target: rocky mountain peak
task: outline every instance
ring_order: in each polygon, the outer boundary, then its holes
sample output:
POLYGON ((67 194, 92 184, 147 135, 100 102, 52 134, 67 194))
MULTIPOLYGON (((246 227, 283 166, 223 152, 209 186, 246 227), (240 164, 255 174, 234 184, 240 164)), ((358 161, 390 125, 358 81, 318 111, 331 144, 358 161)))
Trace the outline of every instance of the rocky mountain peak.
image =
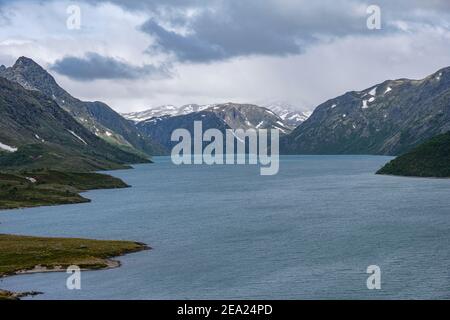
POLYGON ((53 77, 43 68, 33 60, 29 58, 22 56, 15 62, 13 66, 0 71, 2 72, 2 76, 6 78, 11 81, 18 83, 28 90, 35 90, 40 91, 47 95, 52 96, 54 92, 58 87, 53 77))
POLYGON ((29 67, 38 68, 43 70, 42 67, 33 60, 30 58, 24 56, 20 56, 16 61, 13 67, 13 68, 22 67, 29 67))
POLYGON ((34 78, 39 76, 39 77, 48 81, 51 81, 56 83, 54 79, 46 70, 33 60, 29 58, 25 57, 20 57, 11 68, 14 73, 23 75, 24 76, 29 76, 34 78))

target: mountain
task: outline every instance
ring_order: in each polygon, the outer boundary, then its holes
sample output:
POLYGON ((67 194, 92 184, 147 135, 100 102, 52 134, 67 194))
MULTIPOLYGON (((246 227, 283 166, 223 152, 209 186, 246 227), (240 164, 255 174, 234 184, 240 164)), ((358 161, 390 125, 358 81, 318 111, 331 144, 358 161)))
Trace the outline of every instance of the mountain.
POLYGON ((138 153, 142 152, 148 155, 158 154, 162 151, 161 147, 154 143, 147 137, 142 136, 134 126, 104 103, 98 102, 85 102, 75 98, 58 85, 53 77, 45 70, 31 59, 24 57, 20 57, 12 67, 0 69, 0 76, 22 85, 25 89, 39 91, 50 97, 61 107, 68 112, 79 122, 94 134, 111 143, 118 146, 127 151, 132 151, 138 153))
POLYGON ((432 137, 450 131, 450 68, 445 68, 421 80, 411 80, 407 79, 389 80, 365 90, 348 92, 341 96, 330 100, 318 106, 310 117, 290 134, 281 140, 281 152, 287 154, 370 154, 397 155, 408 151, 432 137))
POLYGON ((312 112, 308 111, 304 112, 300 111, 294 106, 288 103, 282 102, 274 102, 263 105, 264 107, 274 112, 282 119, 284 124, 294 129, 309 118, 312 112))
POLYGON ((136 123, 154 118, 162 117, 167 116, 174 116, 185 115, 194 112, 199 112, 205 110, 212 105, 206 105, 188 104, 183 106, 178 107, 171 105, 164 105, 154 108, 140 112, 125 113, 121 115, 127 119, 136 123))
POLYGON ((224 104, 214 104, 204 105, 190 104, 179 107, 171 105, 166 105, 140 112, 122 114, 125 118, 135 123, 144 122, 148 120, 159 118, 187 115, 191 113, 200 112, 204 111, 214 113, 220 118, 224 120, 230 128, 237 129, 265 129, 276 128, 285 134, 290 132, 293 129, 282 120, 279 116, 269 109, 255 105, 249 104, 226 103, 224 104))
POLYGON ((171 150, 173 146, 179 142, 171 142, 171 133, 176 129, 186 129, 190 132, 192 137, 194 137, 194 121, 201 121, 203 131, 210 129, 217 129, 224 133, 226 129, 230 128, 225 122, 214 113, 206 111, 188 113, 187 115, 171 116, 164 116, 143 121, 136 124, 140 131, 146 134, 165 147, 167 151, 171 150))
POLYGON ((255 105, 249 104, 226 103, 224 104, 218 104, 205 109, 206 112, 211 112, 215 114, 225 122, 231 129, 279 129, 281 134, 288 134, 292 129, 284 123, 281 118, 272 111, 266 108, 255 105))
POLYGON ((27 90, 18 84, 0 77, 0 168, 4 169, 39 168, 48 168, 81 171, 123 168, 125 163, 132 163, 147 162, 148 160, 133 153, 129 153, 117 148, 94 135, 78 122, 68 113, 64 110, 51 98, 36 90, 27 90))
POLYGON ((445 134, 439 135, 413 149, 413 150, 391 161, 376 173, 378 174, 382 174, 406 176, 450 178, 450 132, 445 134))
POLYGON ((176 143, 170 141, 172 131, 178 128, 184 128, 191 132, 192 137, 194 121, 202 121, 203 131, 213 128, 218 129, 223 132, 227 129, 279 129, 282 135, 290 132, 291 128, 284 123, 282 119, 269 109, 249 104, 224 103, 226 104, 202 105, 189 104, 178 108, 170 105, 168 105, 138 113, 123 114, 127 119, 134 122, 139 131, 150 137, 154 141, 164 146, 167 153, 176 143))

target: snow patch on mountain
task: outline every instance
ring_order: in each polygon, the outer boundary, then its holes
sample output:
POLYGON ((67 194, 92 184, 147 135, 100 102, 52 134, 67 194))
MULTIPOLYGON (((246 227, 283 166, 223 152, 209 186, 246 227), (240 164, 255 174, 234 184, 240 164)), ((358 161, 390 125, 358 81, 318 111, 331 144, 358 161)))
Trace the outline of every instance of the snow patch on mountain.
POLYGON ((363 109, 367 109, 368 107, 368 100, 363 100, 362 110, 363 109))
POLYGON ((68 130, 71 134, 79 140, 86 145, 87 145, 86 141, 83 139, 81 137, 71 130, 68 130))
POLYGON ((34 134, 35 138, 43 143, 45 142, 45 140, 41 138, 38 134, 34 134))
POLYGON ((2 150, 8 152, 16 152, 18 149, 16 147, 10 146, 0 142, 0 150, 2 150))
POLYGON ((300 111, 294 106, 284 103, 271 103, 263 106, 234 104, 230 102, 222 104, 207 104, 203 105, 193 104, 188 104, 178 107, 171 105, 164 105, 140 112, 135 112, 122 114, 123 117, 136 123, 145 122, 154 122, 161 118, 185 115, 196 112, 207 111, 219 114, 228 112, 226 110, 232 109, 236 107, 247 106, 250 108, 257 107, 261 108, 259 113, 261 118, 251 116, 250 122, 246 114, 242 109, 244 117, 242 123, 243 127, 260 129, 273 126, 269 122, 267 117, 272 118, 274 125, 277 119, 280 119, 280 123, 276 123, 276 127, 281 127, 283 132, 289 132, 303 122, 308 119, 312 112, 304 112, 300 111))
POLYGON ((206 105, 189 104, 178 107, 171 105, 164 105, 149 109, 144 111, 139 112, 125 113, 121 115, 126 119, 132 121, 136 123, 148 120, 154 118, 158 118, 166 116, 173 116, 186 115, 195 112, 199 112, 204 110, 214 105, 206 105))
POLYGON ((305 121, 311 116, 312 112, 308 111, 303 112, 298 110, 298 108, 288 103, 282 102, 275 102, 262 105, 266 108, 272 111, 277 115, 283 120, 285 124, 293 128, 297 127, 299 125, 305 121))

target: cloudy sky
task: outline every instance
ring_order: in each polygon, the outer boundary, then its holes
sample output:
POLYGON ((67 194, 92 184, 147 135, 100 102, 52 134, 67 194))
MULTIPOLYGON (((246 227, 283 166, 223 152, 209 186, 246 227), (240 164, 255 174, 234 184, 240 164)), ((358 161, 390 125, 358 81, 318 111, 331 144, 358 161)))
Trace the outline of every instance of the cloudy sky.
POLYGON ((450 66, 450 0, 313 0, 152 0, 104 1, 0 0, 0 63, 9 66, 20 56, 28 56, 49 70, 63 87, 75 96, 87 100, 102 100, 121 112, 141 110, 164 104, 236 102, 263 103, 274 101, 284 101, 296 106, 301 110, 310 110, 322 102, 350 90, 360 90, 387 79, 402 78, 421 78, 443 67, 450 66), (378 5, 381 10, 381 30, 367 28, 368 10, 369 5, 378 5), (67 22, 73 12, 71 5, 80 8, 81 23, 79 29, 67 28, 67 22))

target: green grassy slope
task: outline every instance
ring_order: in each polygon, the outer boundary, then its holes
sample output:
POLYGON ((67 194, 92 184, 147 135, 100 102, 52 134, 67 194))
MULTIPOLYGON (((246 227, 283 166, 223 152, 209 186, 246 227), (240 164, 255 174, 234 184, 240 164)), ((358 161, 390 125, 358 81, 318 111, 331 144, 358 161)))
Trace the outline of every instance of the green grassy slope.
MULTIPOLYGON (((144 250, 149 248, 145 244, 128 241, 118 241, 96 240, 69 238, 50 238, 0 234, 0 278, 21 271, 25 271, 33 269, 37 266, 44 267, 48 270, 63 270, 71 265, 76 265, 83 269, 98 269, 105 268, 111 265, 109 258, 125 254, 144 250)), ((0 300, 20 298, 21 294, 14 293, 0 289, 0 300)))
POLYGON ((59 266, 63 268, 72 265, 77 265, 81 268, 87 268, 94 269, 103 268, 108 266, 107 259, 111 257, 117 256, 146 249, 146 245, 139 243, 127 241, 112 241, 66 238, 50 238, 10 235, 0 234, 0 260, 2 263, 0 266, 0 277, 12 274, 21 270, 29 270, 38 265, 50 269, 59 266))
POLYGON ((376 173, 381 174, 405 176, 450 178, 450 132, 435 137, 405 154, 391 161, 376 173))

